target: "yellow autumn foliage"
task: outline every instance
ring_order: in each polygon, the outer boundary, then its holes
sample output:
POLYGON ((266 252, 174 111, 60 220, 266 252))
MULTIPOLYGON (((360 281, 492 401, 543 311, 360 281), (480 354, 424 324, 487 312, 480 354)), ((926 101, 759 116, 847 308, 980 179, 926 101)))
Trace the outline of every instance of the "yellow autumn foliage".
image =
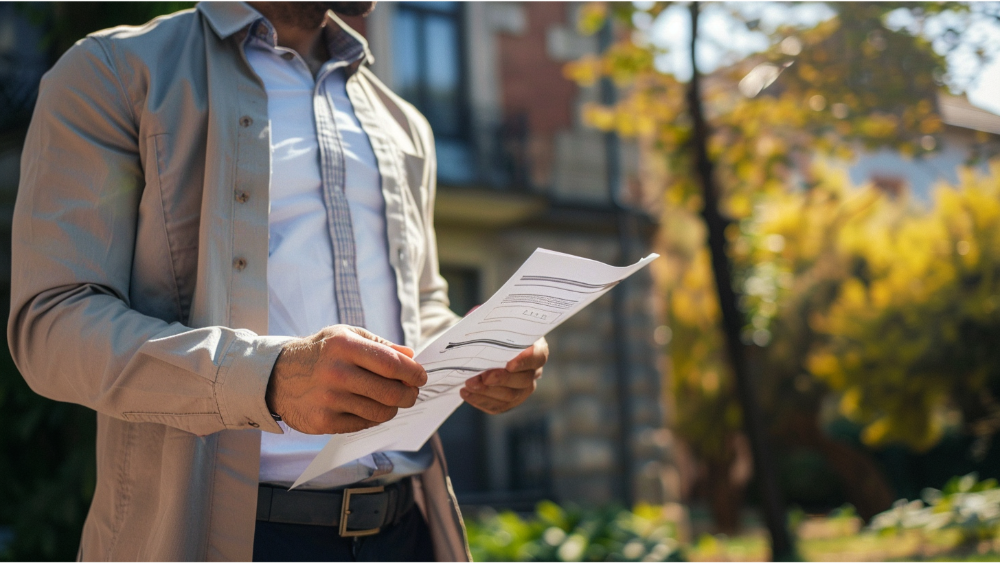
POLYGON ((845 261, 863 265, 863 273, 844 279, 836 299, 817 323, 826 340, 812 351, 807 365, 811 373, 841 394, 840 413, 864 425, 862 439, 871 446, 899 442, 920 450, 934 446, 946 429, 949 411, 962 414, 966 425, 996 414, 993 394, 1000 385, 1000 257, 1000 163, 994 163, 987 172, 962 169, 958 186, 940 185, 935 190, 933 204, 925 209, 886 197, 841 227, 836 238, 836 251, 845 261))
MULTIPOLYGON (((1000 421, 1000 406, 991 406, 993 386, 1000 393, 1000 347, 983 345, 1000 340, 996 261, 1000 248, 1000 196, 996 184, 1000 171, 962 173, 958 186, 938 187, 933 206, 925 209, 903 197, 894 201, 870 186, 852 186, 842 165, 860 148, 887 148, 912 157, 932 152, 923 136, 939 134, 944 128, 934 101, 940 88, 933 76, 947 65, 923 40, 883 27, 886 6, 875 3, 841 3, 830 6, 838 15, 809 29, 780 29, 771 49, 704 77, 701 100, 710 131, 707 143, 722 213, 733 222, 725 232, 741 309, 746 321, 743 338, 751 353, 764 408, 774 429, 790 410, 818 415, 825 404, 864 427, 862 437, 869 445, 902 442, 920 450, 933 444, 960 411, 968 424, 993 413, 1000 421), (772 85, 748 98, 736 85, 761 63, 785 69, 772 85), (801 52, 790 56, 778 47, 787 35, 801 43, 801 52), (869 38, 878 36, 885 50, 873 48, 869 38)), ((644 181, 663 185, 663 211, 657 249, 665 258, 659 281, 672 334, 667 386, 674 430, 703 459, 722 459, 725 440, 742 427, 720 326, 720 314, 701 212, 704 202, 694 174, 687 84, 654 68, 658 47, 634 43, 622 32, 602 57, 585 57, 565 67, 566 76, 589 88, 605 77, 618 87, 615 107, 585 104, 582 111, 585 124, 636 140, 644 160, 657 162, 655 177, 644 181)), ((610 18, 627 26, 637 11, 654 18, 670 3, 587 3, 581 11, 580 30, 595 32, 610 18)))

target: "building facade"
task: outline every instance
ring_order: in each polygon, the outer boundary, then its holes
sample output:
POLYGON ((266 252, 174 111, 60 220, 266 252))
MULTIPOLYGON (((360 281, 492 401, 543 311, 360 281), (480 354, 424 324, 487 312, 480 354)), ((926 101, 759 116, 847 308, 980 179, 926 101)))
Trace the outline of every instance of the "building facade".
MULTIPOLYGON (((575 3, 523 3, 381 2, 366 20, 349 22, 364 32, 375 56, 374 71, 386 84, 424 112, 435 131, 439 168, 435 218, 442 272, 449 281, 453 309, 461 315, 488 298, 538 246, 619 265, 630 264, 649 253, 657 213, 642 203, 636 148, 582 125, 579 105, 599 99, 599 88, 581 88, 563 76, 564 63, 599 49, 597 38, 577 35, 575 3)), ((549 338, 552 356, 536 393, 525 404, 500 416, 488 416, 464 405, 441 429, 459 500, 466 505, 487 505, 526 509, 542 498, 588 504, 672 500, 673 479, 662 401, 661 347, 654 343, 657 304, 649 270, 641 272, 554 331, 549 338)))
POLYGON ((862 151, 856 160, 847 166, 852 183, 859 185, 869 182, 891 195, 908 195, 916 202, 922 205, 931 205, 933 197, 933 189, 940 183, 957 185, 959 181, 958 172, 961 166, 970 165, 984 172, 988 172, 988 160, 1000 154, 1000 116, 971 104, 964 96, 954 96, 941 93, 937 96, 936 105, 944 126, 940 133, 923 137, 921 141, 928 152, 918 158, 908 157, 889 149, 874 151, 862 151))

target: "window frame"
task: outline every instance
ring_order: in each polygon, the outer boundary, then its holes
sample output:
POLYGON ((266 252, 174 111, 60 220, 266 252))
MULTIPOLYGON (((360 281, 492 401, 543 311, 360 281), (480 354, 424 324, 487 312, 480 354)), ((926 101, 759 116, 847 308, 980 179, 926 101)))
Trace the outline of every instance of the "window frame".
MULTIPOLYGON (((435 136, 439 140, 455 142, 471 146, 473 134, 470 118, 471 114, 469 88, 470 78, 466 50, 467 32, 465 23, 466 17, 466 6, 461 2, 445 2, 454 5, 454 10, 444 10, 435 6, 436 2, 418 2, 411 1, 397 3, 395 17, 404 12, 414 15, 417 21, 416 46, 416 58, 420 67, 417 74, 417 95, 415 100, 407 100, 427 117, 427 111, 430 88, 425 80, 427 59, 427 42, 425 28, 428 16, 444 17, 454 21, 456 42, 455 49, 456 53, 458 76, 456 87, 457 106, 456 115, 458 121, 457 134, 442 134, 428 118, 435 136)), ((394 50, 403 46, 396 44, 394 50)))

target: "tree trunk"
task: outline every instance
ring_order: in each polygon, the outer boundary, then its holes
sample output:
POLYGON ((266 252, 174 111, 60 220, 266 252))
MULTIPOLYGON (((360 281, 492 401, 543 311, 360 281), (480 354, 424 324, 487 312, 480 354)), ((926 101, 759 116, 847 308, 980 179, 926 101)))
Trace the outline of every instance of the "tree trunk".
POLYGON ((733 536, 739 531, 741 523, 740 518, 747 486, 751 476, 752 457, 750 453, 747 438, 741 433, 727 435, 722 458, 710 459, 705 462, 707 494, 710 502, 710 511, 718 532, 733 536))
POLYGON ((804 412, 790 416, 783 426, 782 435, 790 445, 809 448, 820 452, 843 485, 847 501, 853 505, 861 518, 868 521, 875 515, 890 508, 895 498, 895 493, 876 463, 870 456, 847 443, 834 439, 825 434, 820 427, 815 412, 804 412))
POLYGON ((744 501, 746 485, 734 482, 731 478, 731 464, 722 461, 710 460, 706 462, 706 471, 710 512, 717 532, 731 536, 735 535, 739 531, 740 525, 740 514, 744 501))
POLYGON ((746 355, 740 336, 744 323, 733 287, 725 233, 728 221, 722 217, 719 207, 719 189, 715 182, 713 171, 714 165, 708 153, 709 131, 702 104, 696 56, 699 8, 698 2, 692 2, 690 6, 691 22, 691 53, 692 75, 687 93, 689 109, 693 127, 691 143, 695 176, 701 185, 704 208, 702 213, 707 227, 712 266, 721 311, 727 351, 736 381, 737 394, 742 410, 744 428, 750 441, 754 465, 754 471, 761 488, 764 518, 771 537, 772 558, 777 561, 795 560, 795 553, 787 527, 785 508, 763 427, 762 418, 750 377, 746 355))

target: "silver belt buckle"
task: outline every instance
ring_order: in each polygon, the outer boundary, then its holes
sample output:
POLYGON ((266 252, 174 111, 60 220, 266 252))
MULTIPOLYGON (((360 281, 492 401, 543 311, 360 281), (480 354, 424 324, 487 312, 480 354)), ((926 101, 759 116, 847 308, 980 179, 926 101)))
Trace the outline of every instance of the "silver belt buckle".
POLYGON ((350 505, 350 500, 352 495, 359 494, 376 494, 384 491, 385 486, 376 486, 378 487, 354 488, 348 488, 343 491, 343 499, 339 525, 339 533, 340 537, 356 537, 373 535, 379 533, 380 527, 364 530, 347 531, 348 516, 351 514, 350 505))

